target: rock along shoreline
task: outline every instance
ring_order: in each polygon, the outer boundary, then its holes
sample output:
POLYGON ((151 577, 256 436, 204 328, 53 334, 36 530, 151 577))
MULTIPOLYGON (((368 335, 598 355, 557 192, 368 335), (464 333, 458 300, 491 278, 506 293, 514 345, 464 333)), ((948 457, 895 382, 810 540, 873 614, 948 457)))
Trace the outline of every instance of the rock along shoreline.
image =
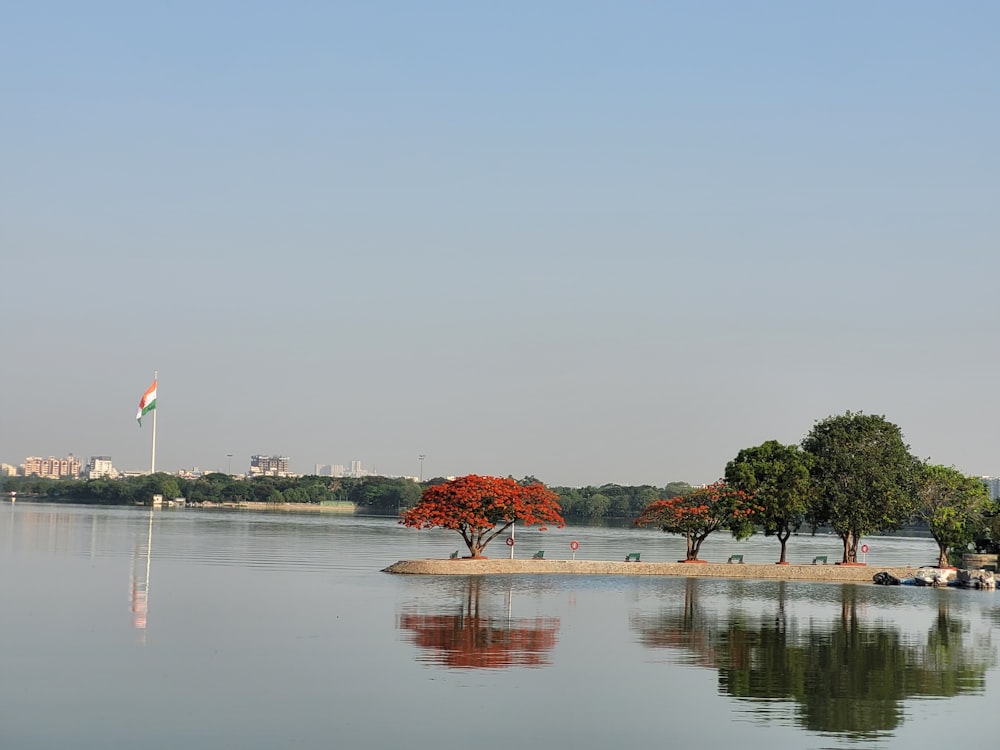
POLYGON ((455 559, 432 559, 399 561, 382 570, 387 573, 422 575, 483 575, 538 574, 589 575, 613 576, 620 575, 793 580, 820 582, 861 582, 872 583, 872 575, 885 570, 897 578, 913 578, 918 567, 879 567, 870 565, 804 564, 779 565, 775 564, 733 563, 622 562, 575 560, 541 560, 477 559, 459 558, 455 559))

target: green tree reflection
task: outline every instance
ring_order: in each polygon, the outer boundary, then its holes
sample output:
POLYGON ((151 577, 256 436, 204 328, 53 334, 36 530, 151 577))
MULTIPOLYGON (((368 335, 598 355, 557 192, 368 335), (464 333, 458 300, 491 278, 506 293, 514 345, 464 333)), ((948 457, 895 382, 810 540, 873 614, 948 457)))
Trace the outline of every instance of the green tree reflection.
POLYGON ((754 713, 766 720, 779 713, 780 706, 792 704, 795 723, 811 731, 862 738, 876 736, 896 729, 903 721, 903 700, 914 698, 947 697, 984 691, 986 671, 996 664, 996 650, 987 634, 975 636, 966 621, 950 613, 944 599, 924 641, 904 638, 899 628, 884 622, 866 622, 859 617, 858 586, 841 587, 841 615, 825 621, 800 622, 786 613, 786 584, 780 583, 774 611, 750 617, 736 606, 724 612, 699 605, 700 580, 687 580, 683 605, 671 610, 632 617, 632 624, 644 646, 680 649, 686 661, 718 670, 720 692, 758 705, 754 713))

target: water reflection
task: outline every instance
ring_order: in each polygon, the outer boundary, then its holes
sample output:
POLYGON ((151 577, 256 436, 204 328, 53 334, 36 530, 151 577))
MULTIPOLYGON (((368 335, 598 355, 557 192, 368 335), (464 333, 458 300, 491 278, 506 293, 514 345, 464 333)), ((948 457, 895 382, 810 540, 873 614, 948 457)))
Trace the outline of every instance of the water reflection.
POLYGON ((685 662, 718 670, 720 693, 751 703, 751 713, 763 720, 785 718, 789 704, 793 707, 794 723, 811 731, 868 739, 897 729, 904 719, 903 704, 906 699, 947 697, 984 692, 986 671, 997 664, 997 653, 988 629, 978 632, 972 628, 970 620, 952 612, 947 593, 939 600, 936 615, 923 635, 911 635, 891 622, 867 616, 866 589, 858 586, 826 587, 825 592, 839 592, 839 606, 824 620, 813 612, 802 618, 788 611, 788 583, 778 583, 776 596, 764 600, 762 611, 752 612, 738 599, 723 603, 713 599, 705 606, 701 601, 706 582, 688 578, 681 601, 656 613, 633 614, 630 622, 643 645, 678 650, 685 662))
POLYGON ((130 597, 133 628, 141 631, 140 643, 145 643, 145 631, 148 617, 149 587, 153 533, 154 510, 151 506, 149 511, 148 524, 148 530, 144 536, 136 531, 133 548, 130 583, 130 597))
POLYGON ((423 612, 413 605, 402 608, 396 626, 404 632, 404 639, 422 649, 420 660, 452 668, 469 669, 499 669, 513 667, 540 667, 550 664, 550 653, 556 644, 560 621, 558 617, 538 617, 528 618, 512 617, 514 591, 510 586, 501 601, 492 590, 485 590, 482 577, 471 577, 464 580, 464 591, 457 593, 456 602, 444 611, 423 612))

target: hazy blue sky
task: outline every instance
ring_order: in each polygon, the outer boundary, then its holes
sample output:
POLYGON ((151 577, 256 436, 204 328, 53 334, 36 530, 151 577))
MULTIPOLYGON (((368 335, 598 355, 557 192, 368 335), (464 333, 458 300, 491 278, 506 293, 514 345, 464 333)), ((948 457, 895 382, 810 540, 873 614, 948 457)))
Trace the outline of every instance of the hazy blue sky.
POLYGON ((139 397, 159 369, 158 469, 244 467, 253 453, 287 454, 295 471, 358 459, 384 473, 417 474, 423 453, 425 476, 471 473, 533 475, 553 484, 704 482, 717 478, 738 450, 771 439, 798 443, 817 420, 850 410, 881 414, 899 425, 915 454, 973 473, 1000 473, 997 340, 1000 219, 1000 4, 921 2, 244 2, 45 2, 8 4, 0 30, 0 461, 19 464, 27 455, 110 454, 119 468, 148 468, 150 431, 133 420, 139 397))

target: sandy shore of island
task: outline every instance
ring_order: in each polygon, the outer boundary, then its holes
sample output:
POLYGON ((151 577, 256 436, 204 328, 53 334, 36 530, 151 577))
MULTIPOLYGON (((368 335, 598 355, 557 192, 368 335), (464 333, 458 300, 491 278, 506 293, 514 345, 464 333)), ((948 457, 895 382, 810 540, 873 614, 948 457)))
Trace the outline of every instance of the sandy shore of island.
POLYGON ((898 578, 911 578, 918 567, 879 567, 867 565, 807 564, 696 563, 622 562, 575 560, 459 559, 431 559, 400 561, 384 569, 387 573, 429 575, 563 574, 572 575, 627 575, 734 578, 871 583, 873 574, 885 570, 898 578))

